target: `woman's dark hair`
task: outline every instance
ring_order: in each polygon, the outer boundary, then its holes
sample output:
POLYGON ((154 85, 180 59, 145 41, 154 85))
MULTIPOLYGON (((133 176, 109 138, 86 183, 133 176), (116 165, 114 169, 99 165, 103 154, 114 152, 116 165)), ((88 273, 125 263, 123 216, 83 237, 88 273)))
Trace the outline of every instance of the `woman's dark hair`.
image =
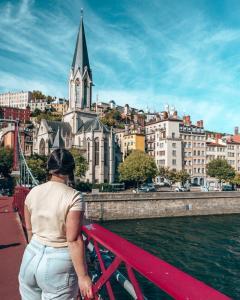
POLYGON ((47 169, 49 173, 49 174, 53 175, 54 174, 68 175, 69 179, 69 185, 73 187, 74 185, 74 175, 75 163, 74 159, 72 155, 68 150, 64 149, 55 149, 50 155, 47 162, 47 169))

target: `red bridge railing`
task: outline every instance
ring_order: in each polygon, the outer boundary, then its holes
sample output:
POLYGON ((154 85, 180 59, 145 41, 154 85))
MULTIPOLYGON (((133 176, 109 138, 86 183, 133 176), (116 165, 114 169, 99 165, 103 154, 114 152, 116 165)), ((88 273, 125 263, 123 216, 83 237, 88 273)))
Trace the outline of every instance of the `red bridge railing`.
MULTIPOLYGON (((225 300, 230 298, 224 295, 200 281, 140 248, 108 230, 98 224, 93 224, 81 227, 86 239, 86 245, 92 245, 100 267, 100 274, 94 284, 93 288, 95 299, 99 299, 99 295, 103 287, 105 287, 108 295, 108 299, 115 300, 114 292, 110 280, 119 268, 120 265, 125 267, 127 275, 127 280, 134 289, 135 299, 141 300, 146 299, 141 290, 140 285, 136 277, 135 272, 139 273, 166 293, 175 299, 184 300, 225 300), (107 265, 104 259, 104 254, 107 250, 110 252, 111 260, 107 265)), ((16 189, 13 204, 14 208, 18 210, 24 225, 24 200, 29 190, 21 187, 16 189)))

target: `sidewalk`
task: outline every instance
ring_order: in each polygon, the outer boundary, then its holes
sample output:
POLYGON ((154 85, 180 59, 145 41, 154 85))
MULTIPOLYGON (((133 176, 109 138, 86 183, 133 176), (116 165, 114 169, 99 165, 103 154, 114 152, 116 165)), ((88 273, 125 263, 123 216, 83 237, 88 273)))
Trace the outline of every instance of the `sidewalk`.
POLYGON ((12 210, 12 198, 0 197, 0 271, 1 269, 0 278, 0 300, 19 300, 20 296, 18 290, 18 274, 21 261, 24 249, 26 245, 26 241, 23 232, 18 214, 12 210))

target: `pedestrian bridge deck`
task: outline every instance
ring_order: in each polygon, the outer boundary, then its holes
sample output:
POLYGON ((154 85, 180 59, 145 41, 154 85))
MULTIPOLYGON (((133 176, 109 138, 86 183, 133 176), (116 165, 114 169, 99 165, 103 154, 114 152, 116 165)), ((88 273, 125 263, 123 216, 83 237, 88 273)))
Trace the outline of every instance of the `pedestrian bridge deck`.
POLYGON ((18 213, 14 212, 12 208, 12 204, 13 198, 4 197, 0 197, 0 266, 1 270, 0 277, 0 300, 19 300, 20 296, 18 290, 18 273, 22 257, 26 242, 21 223, 19 217, 18 213))

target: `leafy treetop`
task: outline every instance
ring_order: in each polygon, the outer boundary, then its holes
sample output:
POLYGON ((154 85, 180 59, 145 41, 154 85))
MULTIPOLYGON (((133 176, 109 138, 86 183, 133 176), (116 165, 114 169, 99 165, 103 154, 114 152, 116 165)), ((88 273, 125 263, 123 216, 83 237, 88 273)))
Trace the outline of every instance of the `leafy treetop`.
POLYGON ((0 175, 7 177, 11 172, 13 165, 13 150, 9 148, 0 147, 0 175))
POLYGON ((235 172, 234 168, 230 165, 228 164, 227 160, 223 159, 214 159, 207 164, 207 175, 214 178, 217 178, 220 184, 225 181, 231 181, 235 176, 235 172))
POLYGON ((27 163, 34 177, 41 183, 46 181, 47 175, 47 156, 35 154, 34 154, 28 158, 27 159, 27 163))
POLYGON ((136 184, 142 183, 150 179, 154 178, 157 174, 157 168, 155 162, 152 157, 141 151, 135 150, 124 160, 124 162, 119 165, 119 169, 120 179, 122 181, 132 182, 136 184))
POLYGON ((80 178, 85 176, 85 174, 88 169, 88 164, 86 160, 81 154, 81 153, 78 149, 74 148, 73 147, 70 151, 74 158, 75 162, 75 175, 80 178))

